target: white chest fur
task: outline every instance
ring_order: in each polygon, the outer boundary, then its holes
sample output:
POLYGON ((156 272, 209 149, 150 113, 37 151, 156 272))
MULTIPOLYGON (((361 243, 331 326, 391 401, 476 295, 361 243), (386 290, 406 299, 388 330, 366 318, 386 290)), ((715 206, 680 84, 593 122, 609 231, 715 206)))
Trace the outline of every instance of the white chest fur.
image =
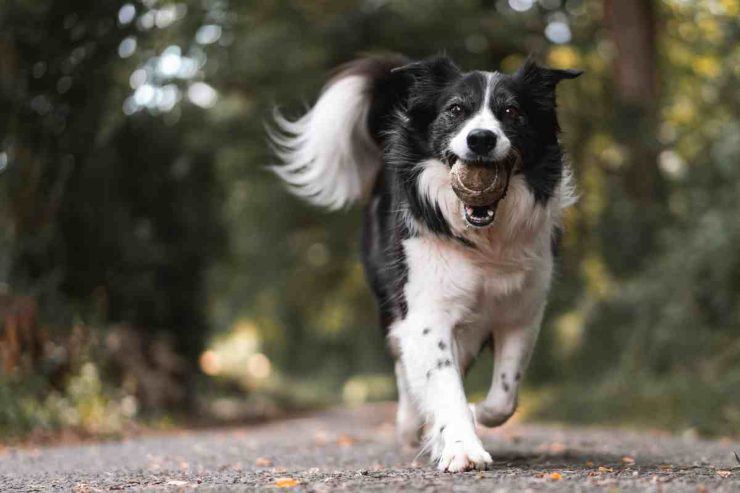
MULTIPOLYGON (((421 164, 423 170, 419 179, 419 192, 431 202, 438 205, 454 234, 471 242, 475 247, 467 248, 452 240, 439 239, 431 235, 422 235, 407 242, 406 256, 428 256, 430 251, 440 256, 446 268, 467 272, 471 269, 475 275, 455 276, 468 282, 477 283, 471 289, 492 300, 524 291, 530 277, 544 276, 549 282, 552 265, 551 245, 553 228, 560 223, 562 209, 572 202, 570 196, 569 173, 565 173, 561 185, 554 196, 546 205, 538 204, 521 174, 512 177, 507 195, 499 205, 493 226, 483 229, 477 229, 468 225, 464 219, 462 205, 451 189, 449 167, 437 160, 430 160, 421 164), (413 245, 420 242, 419 248, 413 245)), ((420 226, 414 225, 417 230, 424 230, 420 226)))
POLYGON ((399 395, 398 421, 400 436, 413 436, 421 419, 429 424, 428 441, 441 470, 461 470, 470 461, 478 467, 491 461, 477 437, 462 385, 462 374, 488 337, 492 336, 494 344, 494 371, 488 396, 473 408, 478 423, 494 426, 505 422, 515 410, 518 390, 535 343, 545 304, 553 267, 551 244, 553 229, 560 220, 561 210, 572 202, 567 172, 560 187, 546 205, 537 204, 521 174, 512 177, 507 195, 499 206, 493 226, 482 230, 469 228, 462 215, 461 204, 450 187, 448 167, 435 159, 420 164, 424 168, 418 180, 419 192, 432 203, 438 205, 454 235, 467 240, 472 246, 463 245, 458 239, 433 235, 409 217, 408 226, 416 235, 403 243, 409 275, 403 291, 409 309, 406 318, 393 324, 389 335, 400 347, 400 358, 397 368, 399 395))

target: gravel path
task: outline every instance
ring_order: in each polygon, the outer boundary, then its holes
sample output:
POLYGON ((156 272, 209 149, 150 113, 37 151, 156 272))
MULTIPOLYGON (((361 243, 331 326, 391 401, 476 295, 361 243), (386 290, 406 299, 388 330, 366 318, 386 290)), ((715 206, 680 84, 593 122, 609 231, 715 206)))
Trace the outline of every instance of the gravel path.
POLYGON ((400 451, 393 441, 393 405, 381 404, 359 408, 326 411, 312 416, 249 427, 165 434, 110 443, 25 450, 5 449, 0 456, 0 491, 202 491, 273 491, 279 486, 305 491, 515 491, 660 491, 723 492, 740 491, 740 465, 732 452, 740 450, 740 442, 684 439, 657 433, 636 433, 613 429, 567 428, 513 423, 494 430, 481 430, 482 437, 495 462, 492 471, 455 474, 437 473, 423 457, 415 460, 415 454, 400 451))

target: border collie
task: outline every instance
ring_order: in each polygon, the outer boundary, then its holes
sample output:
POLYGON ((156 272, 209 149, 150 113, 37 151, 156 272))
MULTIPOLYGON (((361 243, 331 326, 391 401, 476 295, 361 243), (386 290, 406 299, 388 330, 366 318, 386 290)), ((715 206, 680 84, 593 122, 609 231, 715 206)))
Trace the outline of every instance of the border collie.
POLYGON ((514 75, 482 71, 464 72, 444 55, 413 63, 399 55, 379 55, 358 59, 340 68, 328 82, 315 105, 301 118, 289 121, 276 111, 269 137, 282 164, 272 168, 293 193, 318 206, 338 210, 369 195, 364 215, 363 263, 379 307, 381 323, 394 356, 398 391, 397 432, 402 444, 416 445, 426 424, 427 446, 439 470, 452 472, 486 468, 492 461, 475 432, 476 422, 489 427, 503 424, 516 410, 518 390, 539 331, 553 271, 553 250, 559 231, 563 209, 575 202, 569 174, 558 138, 555 91, 560 80, 578 77, 582 71, 545 68, 528 59, 514 75), (485 400, 468 405, 461 380, 478 353, 490 343, 495 358, 492 384, 485 400))

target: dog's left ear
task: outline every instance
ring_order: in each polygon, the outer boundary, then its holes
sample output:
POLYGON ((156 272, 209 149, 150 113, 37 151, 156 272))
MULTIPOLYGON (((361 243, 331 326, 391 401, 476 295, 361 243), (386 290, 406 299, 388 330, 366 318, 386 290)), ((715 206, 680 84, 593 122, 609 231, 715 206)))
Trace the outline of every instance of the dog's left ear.
POLYGON ((563 80, 576 78, 583 74, 584 70, 574 69, 556 69, 543 66, 538 64, 530 57, 514 75, 514 79, 520 83, 522 88, 544 109, 555 109, 555 89, 558 83, 563 80))

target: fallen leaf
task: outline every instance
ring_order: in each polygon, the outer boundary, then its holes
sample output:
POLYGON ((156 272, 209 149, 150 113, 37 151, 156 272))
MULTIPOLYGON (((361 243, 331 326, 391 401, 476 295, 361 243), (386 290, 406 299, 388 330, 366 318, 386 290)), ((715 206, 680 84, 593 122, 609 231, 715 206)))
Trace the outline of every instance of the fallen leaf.
POLYGON ((564 452, 567 448, 565 444, 558 442, 550 442, 552 443, 547 443, 539 445, 536 450, 538 452, 547 452, 556 454, 564 452))
POLYGON ((635 463, 635 459, 633 457, 629 456, 625 456, 621 459, 623 463, 628 464, 633 464, 635 463))
POLYGON ((553 472, 549 474, 549 478, 554 481, 558 481, 562 479, 562 477, 560 473, 558 472, 553 472))
POLYGON ((171 480, 166 483, 167 485, 176 486, 183 486, 188 484, 187 481, 177 480, 171 480))
POLYGON ((587 460, 585 463, 586 466, 589 467, 593 466, 593 464, 594 464, 592 460, 587 460))
POLYGON ((260 457, 255 460, 255 465, 259 467, 269 467, 273 465, 273 461, 271 459, 263 457, 260 457))
POLYGON ((716 472, 720 477, 725 478, 729 478, 732 473, 731 471, 727 470, 717 470, 716 472))
POLYGON ((602 466, 599 466, 598 471, 602 473, 613 472, 613 468, 606 467, 602 466))
POLYGON ((275 481, 275 487, 280 488, 285 488, 294 487, 300 484, 301 483, 297 480, 292 478, 277 478, 275 481))
POLYGON ((336 441, 338 445, 343 446, 350 446, 355 443, 355 439, 350 436, 346 434, 341 434, 337 439, 336 441))

